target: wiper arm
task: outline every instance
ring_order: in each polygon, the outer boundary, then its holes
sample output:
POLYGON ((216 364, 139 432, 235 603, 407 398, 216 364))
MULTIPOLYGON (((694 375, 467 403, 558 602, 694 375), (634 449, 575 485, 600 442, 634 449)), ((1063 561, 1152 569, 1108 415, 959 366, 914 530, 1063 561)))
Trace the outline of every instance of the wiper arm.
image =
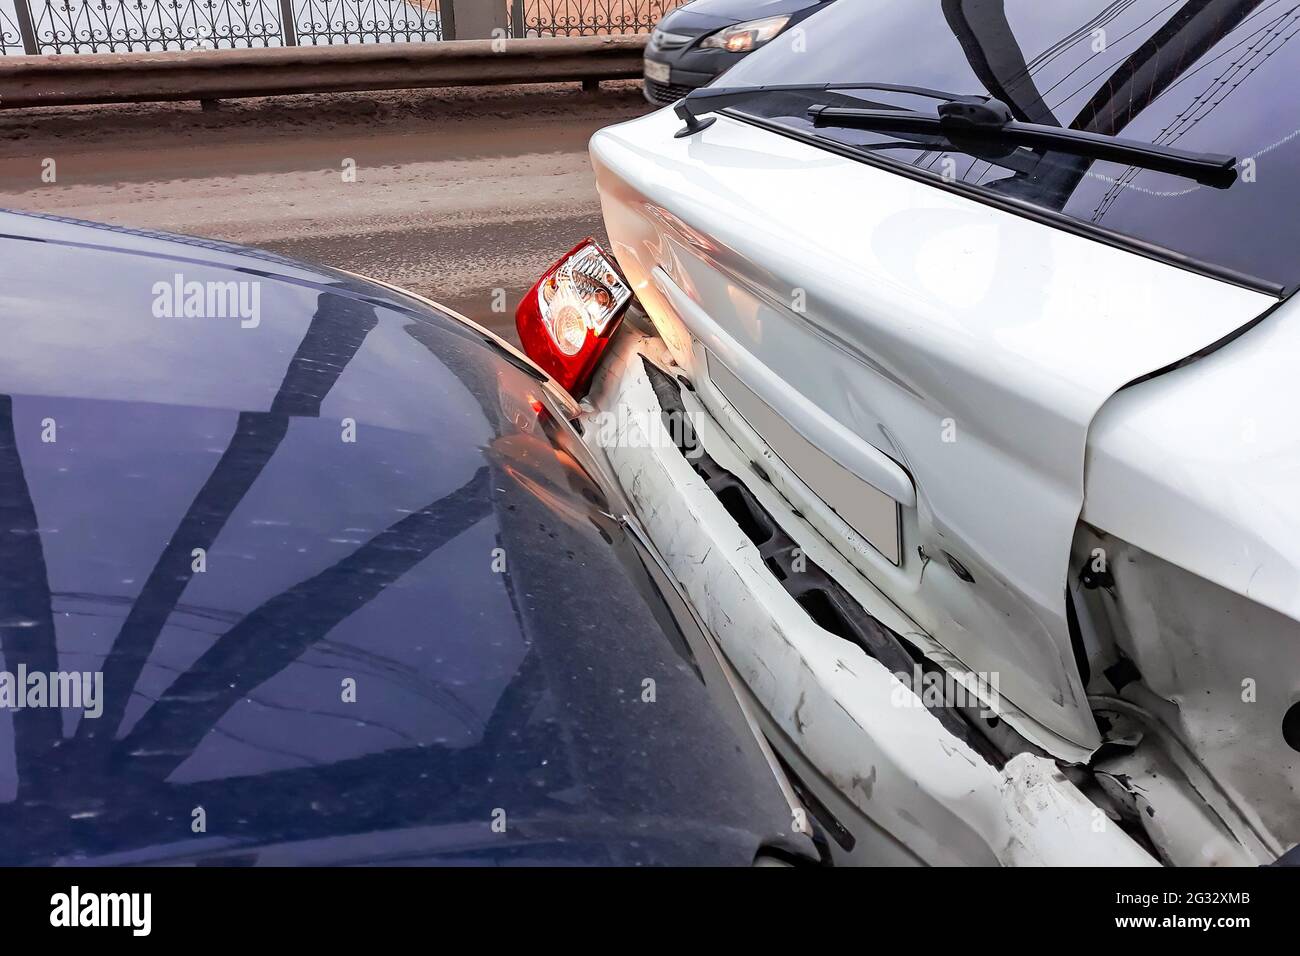
POLYGON ((1236 157, 1221 154, 1196 152, 1061 127, 1016 121, 1005 104, 995 99, 979 97, 957 97, 939 105, 935 114, 899 110, 812 106, 808 111, 814 126, 889 131, 894 130, 941 134, 960 145, 961 140, 977 139, 1000 144, 1040 147, 1098 159, 1113 161, 1181 176, 1214 188, 1228 188, 1236 179, 1236 157))
POLYGON ((1236 180, 1236 157, 1223 154, 1197 152, 1062 127, 1016 121, 1005 103, 987 96, 965 96, 931 88, 883 83, 831 83, 695 88, 673 108, 686 125, 674 135, 679 138, 696 133, 715 123, 715 117, 699 118, 756 95, 787 92, 808 93, 862 90, 911 94, 942 100, 933 114, 902 110, 852 108, 821 105, 808 108, 814 126, 890 131, 910 131, 961 139, 977 138, 1002 144, 1049 148, 1097 159, 1115 161, 1184 177, 1215 188, 1226 188, 1236 180))
POLYGON ((944 91, 921 87, 881 83, 859 83, 845 84, 830 83, 822 84, 764 85, 732 87, 707 87, 694 89, 674 106, 674 111, 687 125, 675 134, 678 139, 707 128, 715 122, 715 118, 699 119, 702 115, 722 109, 734 103, 759 94, 787 92, 808 93, 863 90, 913 94, 947 102, 964 98, 959 95, 944 91))

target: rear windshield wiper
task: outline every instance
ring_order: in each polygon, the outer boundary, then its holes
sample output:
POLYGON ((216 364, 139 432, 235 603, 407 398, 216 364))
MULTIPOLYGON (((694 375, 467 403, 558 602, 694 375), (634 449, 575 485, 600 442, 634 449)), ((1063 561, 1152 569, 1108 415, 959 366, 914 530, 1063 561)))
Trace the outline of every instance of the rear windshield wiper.
POLYGON ((747 98, 768 93, 809 93, 863 90, 911 94, 941 100, 934 114, 894 109, 872 109, 818 105, 807 109, 814 126, 886 131, 906 131, 940 135, 960 146, 963 139, 1001 145, 1038 147, 1132 165, 1185 177, 1216 188, 1230 187, 1236 177, 1236 157, 1222 154, 1196 152, 1067 128, 1016 121, 1005 103, 991 97, 962 95, 929 88, 885 83, 828 84, 707 87, 693 90, 673 107, 686 125, 674 135, 682 138, 709 127, 716 118, 699 119, 703 114, 715 112, 747 98))
POLYGON ((678 139, 707 128, 715 122, 715 118, 699 119, 704 114, 718 111, 744 99, 767 93, 810 93, 863 90, 912 94, 945 101, 959 100, 964 98, 949 92, 922 87, 880 83, 860 83, 846 84, 829 83, 821 84, 765 85, 730 87, 705 87, 693 89, 674 106, 674 111, 687 125, 675 134, 678 139))
POLYGON ((962 140, 975 140, 1002 145, 1037 147, 1174 174, 1218 189, 1230 186, 1236 178, 1236 157, 1223 154, 1196 152, 1085 131, 1015 120, 1006 104, 990 97, 959 97, 939 104, 934 114, 901 110, 814 106, 807 110, 814 126, 870 130, 939 133, 960 147, 962 140))

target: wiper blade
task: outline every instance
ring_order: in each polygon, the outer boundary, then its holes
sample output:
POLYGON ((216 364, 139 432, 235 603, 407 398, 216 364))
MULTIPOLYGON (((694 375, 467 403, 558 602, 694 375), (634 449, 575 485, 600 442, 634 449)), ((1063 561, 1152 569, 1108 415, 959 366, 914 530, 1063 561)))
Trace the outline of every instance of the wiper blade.
POLYGON ((707 128, 715 121, 715 117, 700 121, 699 116, 725 108, 735 102, 761 94, 787 92, 808 93, 862 90, 914 94, 948 102, 964 98, 959 95, 931 88, 881 83, 856 83, 846 84, 829 83, 821 84, 765 85, 731 87, 705 87, 692 90, 674 106, 674 111, 687 125, 675 134, 678 139, 707 128))
POLYGON ((1223 154, 1196 152, 1074 129, 1016 121, 1005 104, 993 98, 957 97, 939 105, 935 114, 900 110, 813 106, 808 111, 814 126, 870 130, 939 133, 960 146, 963 139, 1014 146, 1038 147, 1136 166, 1181 176, 1215 188, 1228 188, 1236 179, 1236 157, 1223 154))
POLYGON ((699 118, 756 95, 787 92, 808 93, 862 90, 911 94, 941 100, 934 114, 903 110, 854 108, 819 105, 807 109, 814 126, 889 131, 906 131, 941 135, 950 140, 977 139, 1003 145, 1041 147, 1097 159, 1114 161, 1189 178, 1206 186, 1228 188, 1236 179, 1236 157, 1223 154, 1197 152, 1062 127, 1016 121, 1005 103, 991 97, 962 95, 930 88, 886 83, 829 83, 700 88, 693 90, 673 107, 686 124, 674 136, 687 137, 712 125, 716 118, 699 118))

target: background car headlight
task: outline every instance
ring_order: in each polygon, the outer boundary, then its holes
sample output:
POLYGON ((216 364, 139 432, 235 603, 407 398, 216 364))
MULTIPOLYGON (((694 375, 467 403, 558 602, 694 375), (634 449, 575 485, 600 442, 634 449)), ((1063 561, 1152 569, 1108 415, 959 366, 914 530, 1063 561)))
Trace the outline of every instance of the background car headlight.
POLYGON ((699 44, 703 48, 719 48, 734 52, 747 52, 769 41, 781 31, 790 19, 788 15, 758 19, 733 25, 709 35, 699 44))

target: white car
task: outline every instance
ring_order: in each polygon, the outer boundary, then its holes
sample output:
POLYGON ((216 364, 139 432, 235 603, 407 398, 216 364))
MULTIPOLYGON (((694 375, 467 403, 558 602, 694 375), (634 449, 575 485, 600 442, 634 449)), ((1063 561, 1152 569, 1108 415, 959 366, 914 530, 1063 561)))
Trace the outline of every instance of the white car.
POLYGON ((525 351, 575 396, 574 418, 635 507, 625 520, 657 545, 683 594, 726 652, 773 747, 789 768, 829 858, 886 864, 1269 864, 1300 843, 1300 308, 1292 296, 1300 277, 1300 46, 1300 11, 1256 0, 983 3, 859 0, 830 5, 671 108, 599 132, 590 143, 611 253, 586 242, 548 272, 517 313, 525 351))

